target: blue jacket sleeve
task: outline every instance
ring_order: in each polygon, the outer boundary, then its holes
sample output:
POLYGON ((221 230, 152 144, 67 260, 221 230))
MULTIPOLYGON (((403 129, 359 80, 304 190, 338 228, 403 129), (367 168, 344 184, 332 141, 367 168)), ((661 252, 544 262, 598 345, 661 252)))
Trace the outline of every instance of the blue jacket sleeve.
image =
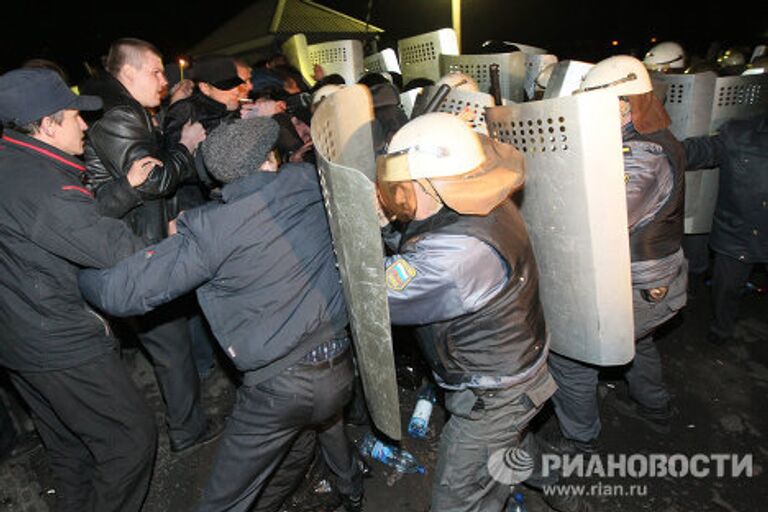
POLYGON ((79 284, 84 297, 93 305, 112 315, 120 317, 143 314, 196 288, 210 279, 214 274, 195 238, 189 231, 180 229, 178 234, 127 258, 110 269, 102 270, 82 270, 79 275, 79 284))
POLYGON ((506 263, 493 248, 476 238, 457 235, 436 235, 425 237, 412 245, 409 250, 385 259, 388 294, 391 318, 394 324, 419 325, 448 320, 480 309, 502 290, 508 279, 508 268, 506 263))

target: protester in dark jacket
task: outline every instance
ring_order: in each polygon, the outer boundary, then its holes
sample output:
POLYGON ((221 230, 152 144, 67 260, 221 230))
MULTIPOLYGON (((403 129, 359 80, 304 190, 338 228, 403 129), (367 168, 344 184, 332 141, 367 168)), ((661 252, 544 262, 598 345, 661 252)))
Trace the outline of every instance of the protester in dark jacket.
POLYGON ((162 91, 165 84, 162 61, 157 50, 148 43, 136 40, 120 40, 112 45, 108 62, 110 75, 90 85, 88 92, 101 96, 104 102, 103 114, 90 126, 85 154, 89 188, 95 192, 102 212, 107 216, 124 219, 136 232, 152 243, 159 241, 167 235, 166 228, 169 219, 164 198, 172 195, 181 181, 195 172, 192 153, 205 135, 201 124, 192 124, 183 130, 179 142, 166 148, 162 133, 155 125, 148 109, 159 106, 162 91), (134 189, 126 183, 125 174, 131 162, 143 156, 153 156, 162 162, 152 172, 143 185, 134 189))
MULTIPOLYGON (((212 204, 183 213, 178 220, 178 234, 127 259, 109 271, 83 272, 81 286, 89 301, 115 315, 141 314, 195 288, 202 308, 222 348, 243 375, 243 382, 199 510, 248 510, 282 460, 295 460, 290 447, 306 428, 317 428, 324 455, 338 478, 338 489, 359 506, 362 486, 357 462, 344 433, 341 412, 352 393, 353 371, 346 328, 347 314, 316 171, 308 164, 287 164, 278 171, 272 152, 280 129, 274 121, 262 116, 221 126, 212 132, 203 147, 206 165, 223 184, 223 204, 212 204)), ((288 471, 302 471, 304 464, 294 464, 288 471)))
MULTIPOLYGON (((247 98, 246 82, 238 75, 238 69, 231 57, 213 56, 197 60, 193 69, 196 84, 196 88, 190 97, 172 104, 164 119, 164 130, 166 145, 173 146, 180 142, 184 126, 190 122, 201 123, 207 134, 223 122, 231 122, 240 117, 241 100, 247 98)), ((210 190, 218 186, 208 174, 200 153, 195 156, 196 172, 192 174, 177 188, 175 206, 179 212, 190 209, 205 203, 209 197, 210 190)))
MULTIPOLYGON (((75 155, 81 154, 84 125, 77 109, 95 110, 101 106, 99 98, 73 95, 54 71, 39 69, 22 69, 0 76, 0 120, 6 127, 0 146, 0 269, 0 365, 10 369, 11 380, 34 413, 36 425, 48 451, 50 465, 55 478, 56 510, 139 511, 146 495, 152 471, 156 438, 154 419, 115 352, 115 341, 105 320, 85 303, 77 287, 77 271, 83 267, 108 267, 145 245, 120 221, 99 216, 93 194, 82 186, 83 164, 75 155)), ((159 162, 148 157, 130 168, 140 170, 159 162)))
POLYGON ((715 136, 691 138, 684 141, 688 166, 692 170, 719 166, 719 190, 709 243, 715 254, 713 277, 714 318, 707 339, 716 344, 723 344, 732 336, 738 312, 739 298, 755 263, 768 262, 768 116, 763 115, 744 120, 737 120, 726 123, 715 136))
MULTIPOLYGON (((152 117, 147 109, 159 106, 165 82, 162 60, 157 49, 149 43, 134 39, 121 39, 112 44, 105 64, 110 75, 100 83, 100 92, 105 102, 103 114, 89 129, 86 153, 88 183, 105 215, 124 219, 138 235, 153 244, 167 236, 167 224, 177 210, 166 202, 181 182, 195 171, 192 153, 206 136, 200 123, 187 124, 182 130, 180 142, 165 148, 162 133, 156 128, 152 117), (152 169, 146 182, 135 188, 128 186, 124 171, 132 160, 149 155, 161 161, 152 169)), ((134 321, 131 325, 149 354, 165 401, 171 450, 180 452, 213 439, 222 427, 220 422, 208 422, 200 404, 199 380, 193 357, 186 317, 188 306, 181 301, 134 321)))

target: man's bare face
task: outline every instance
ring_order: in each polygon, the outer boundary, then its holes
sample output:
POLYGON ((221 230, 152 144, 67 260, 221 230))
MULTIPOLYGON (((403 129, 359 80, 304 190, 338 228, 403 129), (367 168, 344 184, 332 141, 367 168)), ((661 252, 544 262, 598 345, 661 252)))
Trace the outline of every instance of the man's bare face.
POLYGON ((145 51, 142 56, 140 69, 133 69, 130 76, 131 84, 129 90, 137 101, 143 106, 147 108, 151 108, 159 106, 161 101, 164 88, 168 85, 164 73, 164 67, 160 57, 149 51, 145 51))

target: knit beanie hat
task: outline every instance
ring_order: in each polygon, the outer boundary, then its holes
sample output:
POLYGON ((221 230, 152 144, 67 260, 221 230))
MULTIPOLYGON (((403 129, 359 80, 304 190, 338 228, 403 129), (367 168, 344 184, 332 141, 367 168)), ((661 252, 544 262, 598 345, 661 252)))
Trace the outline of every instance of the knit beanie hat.
POLYGON ((223 123, 208 134, 202 145, 203 156, 206 167, 213 176, 223 183, 229 183, 237 179, 256 172, 267 159, 268 153, 274 148, 279 132, 279 125, 269 117, 255 117, 250 119, 237 120, 230 123, 223 123))

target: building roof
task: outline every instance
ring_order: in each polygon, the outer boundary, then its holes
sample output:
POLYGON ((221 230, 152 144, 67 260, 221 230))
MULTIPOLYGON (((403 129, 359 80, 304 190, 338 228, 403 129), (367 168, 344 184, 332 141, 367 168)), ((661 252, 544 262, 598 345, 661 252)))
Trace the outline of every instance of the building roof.
POLYGON ((315 34, 351 34, 380 33, 384 30, 309 0, 259 0, 217 29, 189 50, 190 55, 196 56, 215 53, 233 55, 242 53, 270 44, 276 34, 285 34, 304 33, 308 35, 315 34))

